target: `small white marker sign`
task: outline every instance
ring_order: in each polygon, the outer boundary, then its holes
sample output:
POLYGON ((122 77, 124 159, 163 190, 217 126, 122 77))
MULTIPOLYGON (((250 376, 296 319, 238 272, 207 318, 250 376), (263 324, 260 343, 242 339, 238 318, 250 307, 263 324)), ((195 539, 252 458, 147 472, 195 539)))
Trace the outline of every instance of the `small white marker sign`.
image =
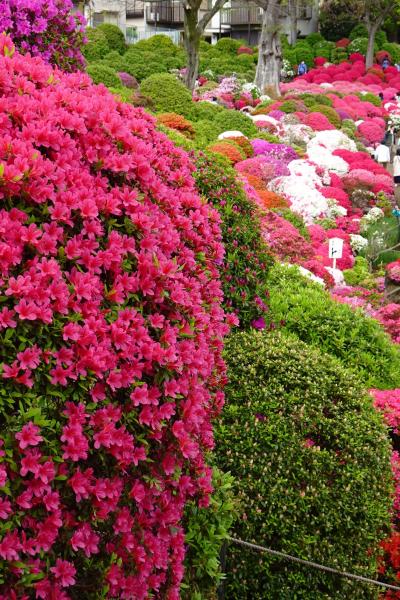
POLYGON ((336 268, 336 260, 342 258, 343 250, 343 240, 339 238, 333 238, 329 240, 329 258, 333 259, 333 268, 336 268))

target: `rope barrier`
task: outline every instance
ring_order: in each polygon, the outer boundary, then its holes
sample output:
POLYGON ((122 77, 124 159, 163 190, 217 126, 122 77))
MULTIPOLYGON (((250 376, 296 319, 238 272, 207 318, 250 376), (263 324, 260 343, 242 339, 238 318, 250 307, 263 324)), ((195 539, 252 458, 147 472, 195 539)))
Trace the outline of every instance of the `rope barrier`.
POLYGON ((374 585, 391 590, 400 591, 400 587, 388 584, 361 576, 342 571, 307 560, 292 556, 288 554, 255 544, 231 537, 229 537, 229 541, 258 551, 271 554, 278 557, 310 567, 323 571, 325 571, 339 576, 374 585))

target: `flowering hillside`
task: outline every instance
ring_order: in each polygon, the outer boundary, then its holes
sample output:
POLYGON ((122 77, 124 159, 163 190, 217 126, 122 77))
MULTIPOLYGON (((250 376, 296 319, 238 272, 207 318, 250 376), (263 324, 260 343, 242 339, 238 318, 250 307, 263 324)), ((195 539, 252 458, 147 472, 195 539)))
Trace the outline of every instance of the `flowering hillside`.
POLYGON ((0 336, 2 352, 0 418, 0 557, 3 562, 0 598, 62 598, 81 595, 143 600, 151 595, 177 600, 183 572, 184 538, 181 522, 185 504, 192 498, 207 506, 211 485, 211 472, 204 455, 213 445, 211 420, 222 408, 225 371, 221 356, 222 338, 226 331, 216 264, 223 258, 218 214, 197 195, 188 156, 155 130, 155 120, 142 111, 116 101, 105 88, 93 86, 85 74, 66 75, 40 60, 17 53, 8 37, 0 36, 0 132, 0 210, 1 286, 0 336))

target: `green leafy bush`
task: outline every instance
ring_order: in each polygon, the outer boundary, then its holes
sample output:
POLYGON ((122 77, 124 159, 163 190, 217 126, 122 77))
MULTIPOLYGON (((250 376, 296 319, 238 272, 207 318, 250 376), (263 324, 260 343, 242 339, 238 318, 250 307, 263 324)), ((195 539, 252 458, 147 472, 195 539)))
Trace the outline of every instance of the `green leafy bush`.
POLYGON ((399 64, 400 62, 400 45, 395 43, 384 43, 382 46, 382 50, 386 51, 387 52, 391 55, 392 60, 395 64, 399 64))
POLYGON ((207 119, 203 119, 193 123, 193 127, 195 132, 195 144, 198 149, 205 149, 211 141, 215 141, 218 135, 216 132, 213 122, 207 119))
POLYGON ((85 35, 87 39, 87 44, 83 45, 82 52, 88 62, 92 62, 100 60, 106 56, 110 52, 110 48, 105 33, 97 28, 88 27, 85 31, 85 35))
MULTIPOLYGON (((378 107, 380 107, 382 103, 381 99, 376 95, 370 92, 368 92, 364 94, 359 93, 358 96, 364 101, 370 102, 372 104, 378 107)), ((349 119, 349 122, 353 124, 355 129, 356 127, 353 121, 349 119)))
POLYGON ((197 503, 193 502, 187 506, 183 527, 186 532, 185 539, 187 549, 185 557, 185 574, 181 592, 181 600, 211 600, 215 598, 216 589, 223 576, 220 563, 220 551, 223 543, 227 540, 232 525, 237 516, 238 509, 233 490, 234 481, 232 475, 223 473, 216 466, 213 470, 213 484, 214 490, 211 497, 210 504, 207 508, 198 507, 197 503))
POLYGON ((308 45, 302 45, 298 43, 294 46, 296 53, 297 65, 302 61, 306 63, 309 68, 313 67, 314 63, 314 56, 313 49, 308 45))
POLYGON ((221 106, 207 102, 200 102, 202 101, 193 103, 192 107, 189 114, 189 118, 194 121, 207 120, 213 120, 216 116, 218 114, 224 110, 221 106))
MULTIPOLYGON (((349 54, 354 53, 360 53, 365 55, 367 52, 368 42, 368 38, 362 37, 358 37, 360 38, 356 38, 349 44, 348 49, 349 54)), ((374 48, 374 52, 378 52, 378 47, 376 43, 375 44, 374 48)))
POLYGON ((122 87, 121 81, 119 77, 115 71, 109 66, 98 63, 92 63, 88 65, 87 70, 88 75, 91 77, 94 83, 98 84, 102 83, 106 86, 112 88, 118 88, 122 87))
POLYGON ((339 358, 346 367, 357 373, 365 385, 370 388, 389 389, 400 387, 400 348, 394 345, 378 323, 365 315, 360 310, 355 311, 347 305, 335 302, 325 290, 302 276, 296 267, 280 266, 276 265, 269 271, 270 309, 271 320, 276 323, 284 322, 283 329, 294 334, 303 341, 339 358))
POLYGON ((361 23, 359 23, 352 29, 349 35, 349 39, 353 41, 354 40, 361 37, 364 38, 368 38, 368 33, 367 29, 365 25, 361 23))
POLYGON ((114 50, 123 55, 126 49, 126 45, 125 38, 123 33, 119 27, 113 24, 109 23, 103 23, 96 28, 100 31, 103 32, 107 40, 110 50, 114 50))
POLYGON ((308 44, 312 46, 314 46, 322 42, 325 42, 325 40, 323 36, 319 33, 312 33, 308 35, 307 35, 305 39, 308 44))
MULTIPOLYGON (((231 472, 235 479, 239 501, 244 510, 232 529, 236 537, 337 568, 374 578, 377 570, 376 552, 378 543, 389 527, 390 495, 391 490, 390 447, 381 417, 373 408, 371 400, 356 378, 336 360, 291 337, 252 331, 231 335, 226 342, 225 354, 228 365, 227 399, 221 421, 216 424, 216 453, 220 469, 231 472)), ((376 590, 317 570, 305 569, 298 565, 230 544, 228 551, 226 597, 230 600, 252 600, 281 599, 312 600, 333 599, 337 600, 376 599, 376 590)))
POLYGON ((106 55, 100 63, 110 67, 117 72, 127 72, 127 64, 124 56, 123 56, 115 50, 113 50, 106 55))
POLYGON ((126 66, 125 71, 132 75, 139 81, 147 78, 154 74, 167 72, 167 68, 163 61, 155 54, 151 52, 137 50, 134 45, 124 56, 126 66))
POLYGON ((298 109, 298 105, 296 101, 294 100, 287 100, 283 102, 279 108, 280 111, 287 113, 285 114, 290 114, 297 111, 298 109))
POLYGON ((344 278, 346 283, 351 286, 361 286, 368 289, 372 289, 377 287, 376 278, 370 273, 368 260, 361 256, 357 256, 355 259, 355 263, 352 269, 348 269, 343 271, 344 278))
POLYGON ((249 138, 257 133, 257 128, 251 119, 242 112, 225 109, 216 115, 213 122, 217 136, 224 131, 232 131, 230 130, 240 131, 249 138))
POLYGON ((333 42, 326 41, 322 41, 314 45, 314 56, 316 57, 321 56, 319 57, 324 57, 329 60, 331 59, 332 50, 334 49, 335 45, 333 42))
POLYGON ((192 98, 188 89, 179 81, 173 75, 165 73, 154 74, 145 79, 141 85, 141 90, 143 94, 149 96, 153 101, 158 112, 175 112, 184 115, 188 115, 192 107, 192 98))
POLYGON ((220 213, 222 220, 221 228, 226 253, 224 263, 220 269, 226 307, 228 311, 238 314, 241 328, 248 328, 253 320, 263 316, 265 311, 260 302, 266 303, 268 294, 266 276, 272 261, 267 248, 262 239, 258 211, 253 203, 247 199, 242 186, 236 177, 236 172, 215 154, 208 156, 202 153, 195 160, 196 170, 194 175, 198 192, 208 200, 220 213))
POLYGON ((163 34, 157 34, 145 40, 141 40, 132 47, 139 50, 149 51, 158 54, 159 58, 162 59, 166 56, 174 56, 180 53, 181 49, 173 43, 170 37, 163 34))
POLYGON ((242 44, 240 40, 229 38, 220 38, 216 44, 214 48, 223 54, 230 54, 236 56, 238 50, 242 44))

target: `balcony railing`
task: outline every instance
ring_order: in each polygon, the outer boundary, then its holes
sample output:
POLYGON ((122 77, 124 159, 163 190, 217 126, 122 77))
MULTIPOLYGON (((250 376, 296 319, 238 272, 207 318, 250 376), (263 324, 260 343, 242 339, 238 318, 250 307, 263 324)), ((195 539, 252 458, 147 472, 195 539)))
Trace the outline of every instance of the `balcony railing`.
MULTIPOLYGON (((263 12, 260 7, 253 5, 249 5, 245 6, 238 6, 221 10, 221 24, 224 25, 238 26, 243 25, 256 25, 260 26, 262 22, 262 16, 263 12)), ((299 6, 298 9, 298 19, 310 19, 312 16, 312 8, 308 6, 303 7, 299 6)), ((280 17, 285 18, 288 16, 287 9, 284 5, 280 9, 280 17)))
POLYGON ((144 12, 145 4, 144 0, 127 0, 126 5, 126 17, 129 18, 139 18, 144 16, 144 12))
POLYGON ((152 2, 151 5, 146 7, 146 22, 153 24, 168 24, 181 25, 184 21, 184 11, 182 6, 180 3, 170 2, 169 3, 163 2, 152 2))

